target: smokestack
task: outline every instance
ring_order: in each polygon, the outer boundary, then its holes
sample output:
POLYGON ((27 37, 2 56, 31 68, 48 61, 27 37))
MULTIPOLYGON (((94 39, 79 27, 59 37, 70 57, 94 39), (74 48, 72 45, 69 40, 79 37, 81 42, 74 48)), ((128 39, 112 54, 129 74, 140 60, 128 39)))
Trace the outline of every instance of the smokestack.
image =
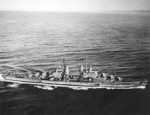
POLYGON ((83 74, 83 69, 84 71, 82 64, 79 69, 79 73, 82 74, 83 74))
POLYGON ((67 65, 65 68, 65 75, 67 75, 68 77, 69 73, 69 67, 67 65))

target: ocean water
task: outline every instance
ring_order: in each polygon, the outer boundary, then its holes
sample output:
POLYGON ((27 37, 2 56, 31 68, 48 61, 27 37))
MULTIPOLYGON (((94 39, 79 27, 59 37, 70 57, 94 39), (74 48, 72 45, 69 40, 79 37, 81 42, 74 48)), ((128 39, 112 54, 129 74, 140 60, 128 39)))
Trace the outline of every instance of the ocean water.
MULTIPOLYGON (((71 71, 71 74, 78 74, 78 69, 80 65, 85 65, 85 55, 87 58, 88 65, 92 65, 93 69, 103 72, 109 73, 118 76, 139 79, 149 79, 150 73, 150 13, 133 13, 76 13, 66 13, 32 12, 0 12, 0 72, 3 73, 13 71, 20 71, 24 72, 29 71, 47 71, 52 70, 58 66, 64 65, 62 61, 64 58, 71 71)), ((44 88, 39 86, 35 86, 12 84, 8 84, 0 83, 0 115, 22 115, 37 114, 41 115, 58 114, 83 114, 120 115, 124 114, 127 115, 146 115, 150 114, 150 93, 149 88, 145 89, 115 90, 98 89, 80 90, 65 88, 53 88, 55 87, 44 88)))

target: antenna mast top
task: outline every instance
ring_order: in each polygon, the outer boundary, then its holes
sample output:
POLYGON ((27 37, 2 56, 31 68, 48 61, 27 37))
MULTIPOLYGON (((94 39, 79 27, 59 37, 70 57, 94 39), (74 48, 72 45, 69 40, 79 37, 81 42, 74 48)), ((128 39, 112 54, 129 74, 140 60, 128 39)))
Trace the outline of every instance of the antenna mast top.
POLYGON ((87 56, 85 56, 85 71, 87 71, 87 56))
POLYGON ((64 68, 66 66, 65 61, 65 59, 63 59, 64 68))

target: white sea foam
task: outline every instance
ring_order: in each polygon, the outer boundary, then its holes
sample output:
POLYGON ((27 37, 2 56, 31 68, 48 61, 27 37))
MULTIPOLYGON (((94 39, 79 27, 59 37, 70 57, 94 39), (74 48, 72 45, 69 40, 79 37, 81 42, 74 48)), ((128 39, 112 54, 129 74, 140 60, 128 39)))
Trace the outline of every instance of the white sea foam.
POLYGON ((10 84, 6 86, 8 87, 15 88, 18 88, 20 84, 12 83, 14 84, 10 84))
POLYGON ((48 86, 41 86, 38 85, 34 86, 34 87, 45 90, 53 90, 58 87, 67 88, 69 88, 75 90, 83 90, 96 89, 106 89, 110 90, 119 89, 145 89, 145 86, 140 86, 134 87, 130 86, 132 87, 109 87, 105 86, 97 87, 87 87, 73 86, 65 86, 61 85, 57 86, 58 85, 52 86, 54 85, 48 86))
POLYGON ((50 86, 34 86, 34 87, 45 90, 53 90, 54 88, 50 86))
POLYGON ((70 86, 71 87, 67 87, 72 89, 75 90, 88 90, 90 88, 86 87, 82 87, 70 86))
POLYGON ((141 86, 133 87, 123 87, 119 88, 118 86, 118 88, 114 87, 75 87, 69 86, 71 87, 67 87, 70 88, 74 90, 83 90, 96 89, 106 89, 110 90, 119 89, 145 89, 145 86, 141 86))

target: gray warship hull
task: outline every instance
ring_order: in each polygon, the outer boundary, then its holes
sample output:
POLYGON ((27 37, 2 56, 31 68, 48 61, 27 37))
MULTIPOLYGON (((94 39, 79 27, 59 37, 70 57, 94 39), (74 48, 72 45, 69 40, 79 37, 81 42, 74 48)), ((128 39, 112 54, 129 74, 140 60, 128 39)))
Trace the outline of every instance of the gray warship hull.
POLYGON ((136 89, 140 88, 142 89, 146 88, 147 80, 139 81, 129 81, 131 82, 127 81, 123 82, 123 81, 108 82, 100 80, 98 81, 91 82, 87 82, 71 81, 58 81, 42 80, 37 80, 21 78, 11 77, 12 76, 3 77, 3 75, 0 75, 0 81, 3 82, 11 83, 24 84, 35 85, 42 86, 46 86, 63 87, 68 87, 85 88, 98 88, 115 89, 136 89))

